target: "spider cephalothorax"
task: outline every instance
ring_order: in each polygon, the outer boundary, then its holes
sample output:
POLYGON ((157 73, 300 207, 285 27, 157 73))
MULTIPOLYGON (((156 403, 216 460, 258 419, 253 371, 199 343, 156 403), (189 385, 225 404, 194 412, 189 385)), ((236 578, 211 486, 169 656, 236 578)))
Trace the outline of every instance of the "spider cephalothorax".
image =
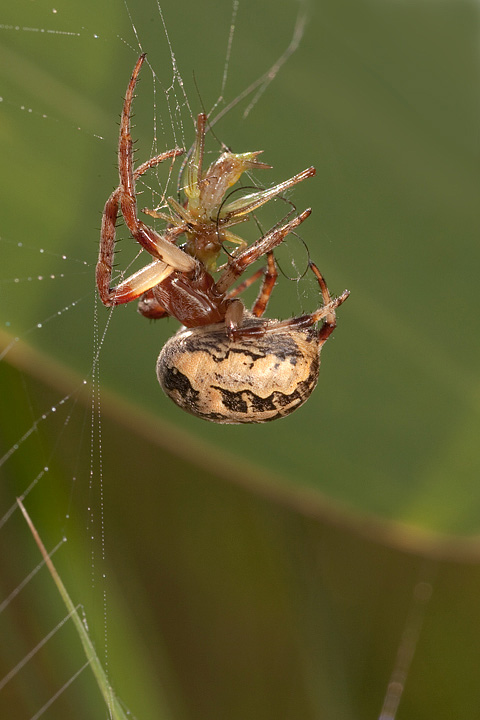
POLYGON ((147 210, 148 214, 167 221, 167 228, 161 234, 137 218, 135 181, 151 168, 167 159, 173 160, 185 151, 176 148, 156 156, 133 169, 130 116, 135 84, 146 55, 140 55, 128 86, 121 119, 119 145, 119 184, 106 202, 103 214, 99 256, 96 272, 97 284, 102 303, 111 306, 139 299, 139 311, 149 319, 173 316, 186 326, 165 344, 157 363, 157 376, 165 392, 183 409, 205 419, 221 423, 258 423, 285 416, 301 405, 310 395, 317 382, 320 350, 336 325, 335 309, 348 297, 348 290, 333 300, 322 276, 314 264, 309 264, 317 278, 324 305, 313 313, 281 321, 262 318, 278 275, 272 250, 311 214, 306 210, 285 224, 274 228, 249 246, 229 229, 248 218, 248 214, 294 185, 315 174, 314 168, 309 168, 276 186, 229 200, 225 195, 246 170, 270 167, 256 160, 260 152, 237 154, 226 151, 204 172, 203 161, 207 117, 203 114, 198 115, 195 145, 186 165, 185 201, 183 205, 172 198, 168 199, 170 212, 147 210), (153 258, 152 263, 110 288, 115 242, 115 229, 119 208, 133 237, 153 258), (251 310, 247 311, 238 296, 254 281, 264 276, 258 297, 251 310), (216 262, 225 241, 238 245, 215 281, 216 262), (265 254, 268 265, 234 288, 235 283, 249 266, 265 254), (182 248, 175 244, 180 237, 184 242, 182 248), (315 326, 320 320, 324 321, 320 329, 315 326))

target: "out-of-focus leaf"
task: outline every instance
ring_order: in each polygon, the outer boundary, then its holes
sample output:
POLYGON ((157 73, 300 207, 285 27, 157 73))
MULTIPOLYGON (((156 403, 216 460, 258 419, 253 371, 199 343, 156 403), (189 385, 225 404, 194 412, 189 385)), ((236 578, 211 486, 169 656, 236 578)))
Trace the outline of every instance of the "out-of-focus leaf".
MULTIPOLYGON (((335 717, 358 719, 378 717, 403 635, 412 636, 411 616, 415 614, 414 593, 420 582, 433 589, 397 718, 455 717, 478 705, 477 660, 480 631, 477 608, 480 581, 478 541, 438 540, 387 524, 354 518, 313 497, 307 498, 253 482, 242 467, 229 466, 224 456, 210 472, 194 448, 187 459, 172 435, 171 450, 164 446, 161 421, 104 395, 102 416, 104 544, 88 537, 81 511, 91 493, 85 483, 75 485, 75 508, 66 525, 68 540, 55 554, 55 562, 75 601, 81 600, 90 623, 90 631, 101 647, 105 630, 99 590, 106 590, 109 676, 118 693, 138 718, 158 717, 166 701, 174 718, 260 718, 264 720, 335 717), (90 591, 88 573, 93 573, 95 592, 90 591)), ((36 440, 46 453, 62 438, 47 473, 25 501, 53 546, 59 534, 52 518, 64 518, 72 484, 67 474, 81 434, 88 394, 67 410, 70 417, 68 429, 59 416, 40 427, 36 440)), ((11 720, 31 716, 84 661, 77 637, 68 628, 0 692, 0 707, 12 707, 11 720), (39 672, 46 675, 40 687, 39 672)), ((64 616, 44 568, 0 617, 2 638, 13 631, 11 642, 1 644, 1 664, 9 669, 64 616)), ((44 358, 19 347, 13 357, 23 371, 3 365, 3 377, 15 403, 27 389, 32 408, 82 385, 56 368, 48 386, 44 358)), ((2 555, 2 595, 22 581, 38 561, 21 517, 15 516, 5 525, 14 553, 2 555)), ((83 674, 52 707, 52 718, 97 716, 102 702, 83 674)), ((5 465, 2 469, 3 504, 27 475, 5 465)), ((25 418, 19 416, 2 427, 3 437, 19 437, 25 418)), ((28 458, 31 474, 35 474, 38 454, 28 440, 18 457, 28 458)), ((91 460, 87 451, 76 469, 80 480, 91 460)))

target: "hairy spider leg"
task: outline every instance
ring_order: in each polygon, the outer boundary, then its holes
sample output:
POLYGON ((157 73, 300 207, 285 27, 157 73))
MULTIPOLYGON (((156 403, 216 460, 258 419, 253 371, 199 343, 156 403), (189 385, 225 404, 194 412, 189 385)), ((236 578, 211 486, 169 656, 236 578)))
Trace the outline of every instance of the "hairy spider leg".
POLYGON ((305 329, 312 326, 320 320, 325 318, 325 322, 319 332, 318 338, 319 350, 336 327, 336 315, 335 310, 350 296, 350 291, 346 290, 337 298, 332 299, 325 280, 318 268, 311 260, 308 265, 315 275, 319 284, 324 304, 322 307, 312 313, 292 318, 272 324, 269 329, 275 330, 290 327, 298 330, 305 329))
POLYGON ((135 190, 135 175, 133 167, 133 158, 130 119, 134 91, 140 70, 146 56, 145 52, 139 57, 132 74, 127 90, 121 117, 118 153, 120 183, 119 200, 124 219, 134 239, 155 258, 181 272, 190 273, 198 266, 198 262, 192 257, 183 252, 180 248, 170 242, 165 236, 161 235, 138 219, 137 212, 135 190))
MULTIPOLYGON (((108 306, 116 304, 126 303, 140 296, 147 290, 169 275, 174 270, 169 265, 157 260, 120 283, 115 288, 110 288, 116 237, 116 224, 118 216, 119 200, 123 188, 119 186, 112 192, 105 205, 102 218, 101 240, 98 260, 96 268, 96 278, 100 296, 103 303, 108 306)), ((173 160, 184 152, 181 148, 176 148, 156 156, 143 163, 134 172, 134 179, 137 179, 150 169, 167 159, 173 160)))
POLYGON ((235 257, 230 259, 227 266, 221 275, 215 286, 216 293, 221 294, 225 293, 235 281, 246 269, 250 265, 264 255, 272 250, 283 241, 285 237, 308 218, 311 213, 311 209, 307 209, 283 226, 274 228, 264 236, 253 243, 235 257))
POLYGON ((251 310, 252 314, 260 318, 264 313, 278 276, 273 251, 267 252, 267 266, 259 269, 249 277, 228 293, 228 298, 232 299, 240 295, 252 285, 257 280, 263 276, 263 280, 256 300, 251 310))
POLYGON ((266 309, 278 276, 273 251, 269 251, 267 254, 267 267, 265 271, 264 278, 260 291, 252 308, 251 313, 257 317, 261 317, 264 313, 266 309))
MULTIPOLYGON (((317 341, 319 351, 328 338, 336 327, 336 315, 335 310, 350 296, 350 291, 346 290, 338 297, 332 299, 325 281, 323 277, 315 264, 310 261, 309 266, 315 275, 319 284, 324 304, 322 307, 312 313, 281 321, 275 321, 268 324, 268 332, 284 331, 289 328, 296 330, 305 330, 311 327, 325 317, 325 321, 318 332, 317 341)), ((236 327, 232 329, 231 334, 235 339, 239 339, 243 337, 251 337, 265 333, 266 328, 261 326, 248 324, 241 327, 236 327)))
POLYGON ((309 264, 311 269, 314 273, 319 283, 324 303, 324 307, 311 314, 312 324, 316 323, 323 317, 325 317, 325 322, 320 330, 318 340, 319 350, 336 327, 336 316, 335 311, 348 297, 350 292, 346 289, 339 297, 332 301, 331 296, 324 278, 315 264, 311 260, 309 264), (322 314, 324 310, 328 310, 333 305, 332 311, 323 316, 322 314))
MULTIPOLYGON (((275 228, 251 245, 237 256, 230 259, 218 282, 214 285, 214 294, 223 295, 248 266, 272 250, 294 229, 300 225, 311 213, 311 209, 308 209, 283 226, 275 228)), ((234 299, 228 302, 225 315, 225 321, 227 332, 232 339, 242 334, 242 322, 245 309, 242 300, 234 299)), ((266 297, 267 301, 270 293, 267 291, 266 297)), ((261 304, 257 310, 261 309, 261 304)))

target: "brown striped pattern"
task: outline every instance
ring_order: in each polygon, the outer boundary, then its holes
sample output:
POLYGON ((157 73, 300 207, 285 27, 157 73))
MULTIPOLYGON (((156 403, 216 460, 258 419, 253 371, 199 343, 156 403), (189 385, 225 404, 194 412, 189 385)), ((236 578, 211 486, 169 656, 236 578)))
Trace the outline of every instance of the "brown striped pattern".
POLYGON ((319 354, 318 333, 315 329, 299 330, 284 328, 280 330, 268 329, 272 321, 251 321, 265 326, 265 334, 253 337, 246 336, 233 340, 226 335, 224 323, 191 329, 182 329, 164 345, 157 362, 157 377, 165 393, 184 410, 200 418, 222 424, 264 423, 290 414, 307 400, 317 383, 319 368, 319 354))

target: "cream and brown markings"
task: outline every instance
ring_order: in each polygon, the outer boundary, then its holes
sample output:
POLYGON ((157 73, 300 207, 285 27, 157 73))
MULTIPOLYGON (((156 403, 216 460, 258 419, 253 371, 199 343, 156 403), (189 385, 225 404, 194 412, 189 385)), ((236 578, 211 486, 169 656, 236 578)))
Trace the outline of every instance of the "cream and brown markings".
POLYGON ((236 339, 229 339, 223 324, 193 329, 182 329, 164 345, 157 362, 157 377, 165 393, 184 410, 203 419, 223 424, 262 423, 287 416, 306 401, 316 386, 319 372, 319 332, 314 328, 296 330, 287 326, 275 330, 275 321, 261 321, 250 316, 247 320, 249 326, 261 327, 265 332, 262 336, 244 335, 236 339))

